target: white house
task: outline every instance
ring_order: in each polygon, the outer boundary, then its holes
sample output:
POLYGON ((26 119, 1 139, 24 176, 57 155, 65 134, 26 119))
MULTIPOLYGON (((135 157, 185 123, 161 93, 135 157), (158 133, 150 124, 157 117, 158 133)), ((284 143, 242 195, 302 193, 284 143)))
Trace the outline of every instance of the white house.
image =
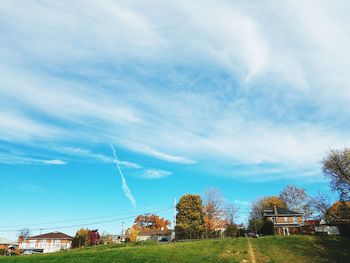
POLYGON ((173 241, 174 237, 175 239, 174 231, 169 229, 170 230, 144 230, 140 232, 137 236, 136 240, 139 241, 155 241, 166 242, 173 241))
POLYGON ((73 237, 70 236, 60 232, 50 232, 52 233, 41 234, 43 235, 32 236, 27 238, 19 237, 19 242, 18 240, 19 248, 19 249, 26 250, 32 250, 37 252, 48 253, 55 252, 66 249, 70 249, 73 237))

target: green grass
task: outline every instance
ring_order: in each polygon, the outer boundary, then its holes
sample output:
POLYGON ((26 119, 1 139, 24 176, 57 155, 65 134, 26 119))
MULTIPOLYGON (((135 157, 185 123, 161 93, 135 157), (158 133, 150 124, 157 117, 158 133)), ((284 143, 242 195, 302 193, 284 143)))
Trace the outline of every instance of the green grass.
MULTIPOLYGON (((119 245, 98 246, 55 253, 25 256, 9 257, 0 257, 0 263, 11 262, 40 262, 88 262, 147 262, 151 263, 164 262, 172 262, 176 263, 187 262, 250 262, 250 258, 248 252, 248 238, 237 238, 236 239, 208 240, 180 243, 161 244, 151 243, 119 245)), ((277 236, 272 236, 255 239, 249 239, 254 251, 257 263, 272 262, 350 262, 350 239, 338 237, 291 236, 287 237, 277 236)))
POLYGON ((303 236, 271 236, 250 240, 258 262, 303 262, 307 263, 318 262, 350 262, 350 239, 339 237, 303 236))
POLYGON ((151 244, 147 243, 135 245, 116 245, 89 247, 90 248, 72 250, 65 252, 61 252, 49 254, 33 255, 10 257, 4 257, 0 258, 0 263, 7 262, 66 262, 142 262, 156 263, 161 262, 233 262, 239 262, 244 259, 248 259, 247 248, 247 244, 245 239, 212 240, 173 243, 165 244, 151 244))

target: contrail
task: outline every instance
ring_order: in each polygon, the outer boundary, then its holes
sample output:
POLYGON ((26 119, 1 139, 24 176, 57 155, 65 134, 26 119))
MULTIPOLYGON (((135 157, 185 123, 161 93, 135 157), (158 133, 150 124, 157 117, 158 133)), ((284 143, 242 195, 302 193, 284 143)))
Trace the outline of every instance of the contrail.
POLYGON ((118 169, 121 176, 122 182, 122 188, 126 196, 135 208, 136 208, 136 203, 134 198, 128 186, 121 169, 120 167, 118 158, 117 158, 115 149, 113 145, 111 145, 112 150, 113 152, 114 158, 115 158, 118 169))

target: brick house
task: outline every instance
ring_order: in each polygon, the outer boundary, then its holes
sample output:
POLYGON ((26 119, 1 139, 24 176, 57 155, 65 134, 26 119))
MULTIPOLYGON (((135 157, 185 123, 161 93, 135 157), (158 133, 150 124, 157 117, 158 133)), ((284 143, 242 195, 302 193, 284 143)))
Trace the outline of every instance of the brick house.
POLYGON ((37 252, 48 253, 55 252, 66 249, 70 249, 73 237, 70 236, 60 232, 50 232, 52 233, 41 234, 43 235, 32 236, 27 238, 19 237, 18 243, 19 245, 19 249, 24 250, 32 250, 37 252))
POLYGON ((264 221, 268 220, 272 222, 274 227, 274 234, 278 235, 301 234, 301 227, 303 223, 303 213, 301 213, 295 212, 285 208, 281 208, 274 206, 274 209, 266 210, 264 210, 264 221))
POLYGON ((12 242, 4 238, 0 238, 0 256, 10 252, 17 252, 18 245, 17 242, 12 242))

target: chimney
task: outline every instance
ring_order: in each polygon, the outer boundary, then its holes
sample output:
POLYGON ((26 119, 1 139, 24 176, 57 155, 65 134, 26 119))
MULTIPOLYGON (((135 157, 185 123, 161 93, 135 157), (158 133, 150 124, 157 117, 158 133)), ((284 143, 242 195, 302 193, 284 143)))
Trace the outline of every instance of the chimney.
POLYGON ((23 236, 19 236, 18 239, 18 245, 20 245, 25 239, 25 237, 23 236))
POLYGON ((274 211, 277 216, 277 207, 278 206, 274 205, 274 211))

